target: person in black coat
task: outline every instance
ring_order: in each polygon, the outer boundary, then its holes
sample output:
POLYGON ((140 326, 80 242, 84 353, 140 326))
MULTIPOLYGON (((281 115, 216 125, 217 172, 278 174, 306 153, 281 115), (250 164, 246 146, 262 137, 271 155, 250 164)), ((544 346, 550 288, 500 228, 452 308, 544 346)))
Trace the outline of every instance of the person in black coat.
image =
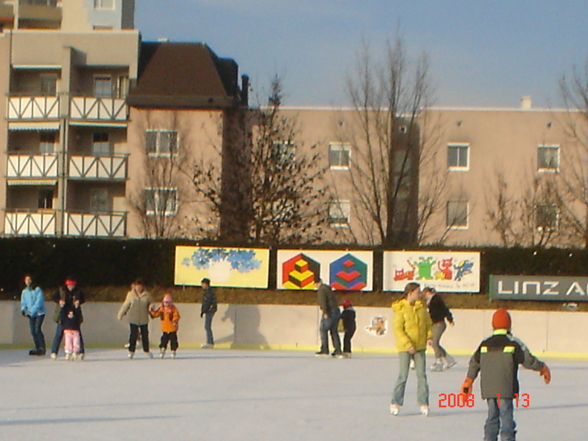
POLYGON ((356 330, 356 312, 352 305, 351 299, 345 299, 342 303, 343 311, 341 314, 341 318, 343 325, 344 332, 343 345, 343 356, 346 358, 351 358, 351 340, 356 330))
POLYGON ((217 301, 216 296, 210 285, 210 279, 205 278, 200 282, 203 289, 203 296, 200 317, 205 317, 205 329, 207 342, 200 347, 207 349, 212 349, 214 346, 214 339, 211 324, 212 326, 212 320, 217 310, 217 301))
MULTIPOLYGON (((56 360, 63 336, 63 330, 61 314, 62 309, 68 309, 74 306, 74 302, 77 301, 80 306, 85 302, 85 293, 77 286, 77 282, 74 277, 68 276, 65 281, 65 286, 61 287, 53 293, 52 300, 57 304, 56 308, 55 320, 57 324, 51 351, 51 358, 56 360)), ((83 359, 85 354, 83 338, 80 329, 80 358, 83 359)))
POLYGON ((447 320, 452 327, 454 323, 453 317, 449 309, 434 288, 426 286, 423 290, 431 319, 433 324, 432 329, 433 333, 432 346, 434 350, 436 361, 431 367, 431 371, 442 371, 450 368, 457 363, 454 358, 450 356, 440 344, 440 340, 447 327, 445 321, 447 320))

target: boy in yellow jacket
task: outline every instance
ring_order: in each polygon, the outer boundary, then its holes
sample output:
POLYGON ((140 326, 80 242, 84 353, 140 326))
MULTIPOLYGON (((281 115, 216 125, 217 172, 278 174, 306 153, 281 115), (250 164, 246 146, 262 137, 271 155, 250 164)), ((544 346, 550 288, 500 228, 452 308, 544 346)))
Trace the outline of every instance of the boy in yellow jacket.
POLYGON ((178 343, 177 332, 179 325, 180 315, 178 309, 173 303, 172 297, 168 292, 164 296, 162 303, 157 309, 150 309, 150 315, 154 318, 160 317, 161 321, 161 326, 162 334, 159 347, 160 349, 160 358, 164 358, 168 343, 170 343, 171 353, 172 358, 176 358, 176 352, 179 345, 178 343))
POLYGON ((432 344, 432 323, 427 308, 421 301, 420 285, 412 282, 406 285, 403 298, 393 303, 392 308, 394 312, 393 327, 397 345, 400 368, 390 407, 391 415, 397 415, 404 401, 405 388, 408 376, 411 358, 415 361, 415 365, 418 383, 417 388, 417 399, 422 414, 427 416, 429 411, 429 391, 426 374, 426 361, 425 354, 426 346, 432 344))

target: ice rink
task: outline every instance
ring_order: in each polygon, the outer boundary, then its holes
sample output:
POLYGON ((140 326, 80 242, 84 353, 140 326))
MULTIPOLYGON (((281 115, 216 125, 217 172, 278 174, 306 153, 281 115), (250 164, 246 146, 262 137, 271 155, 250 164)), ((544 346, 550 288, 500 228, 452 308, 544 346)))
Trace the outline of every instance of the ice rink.
MULTIPOLYGON (((103 440, 177 441, 192 440, 228 441, 233 440, 335 440, 340 441, 367 440, 482 440, 486 406, 479 396, 479 381, 474 384, 475 404, 473 408, 439 407, 440 394, 457 393, 465 375, 468 356, 457 357, 459 364, 449 371, 429 374, 431 414, 427 417, 420 416, 416 402, 416 376, 411 371, 404 406, 397 418, 389 414, 389 403, 398 368, 396 355, 357 354, 351 359, 316 358, 313 353, 301 352, 180 349, 177 359, 147 359, 140 351, 134 360, 127 360, 125 349, 88 349, 86 361, 70 362, 28 356, 26 350, 0 350, 0 441, 103 440)), ((588 416, 588 360, 545 359, 552 371, 552 383, 546 386, 536 372, 520 369, 521 393, 529 394, 528 408, 521 402, 515 412, 519 433, 517 439, 530 441, 583 440, 587 437, 586 420, 588 416)))

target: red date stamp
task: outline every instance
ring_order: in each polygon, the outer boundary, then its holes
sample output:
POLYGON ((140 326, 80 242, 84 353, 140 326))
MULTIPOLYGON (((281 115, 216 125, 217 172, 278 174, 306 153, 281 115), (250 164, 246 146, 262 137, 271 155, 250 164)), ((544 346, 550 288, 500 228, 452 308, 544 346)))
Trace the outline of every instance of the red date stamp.
MULTIPOLYGON (((475 398, 474 394, 452 393, 448 394, 442 393, 439 396, 438 406, 441 408, 468 407, 474 407, 475 403, 475 398)), ((525 408, 530 406, 530 395, 526 393, 522 394, 514 394, 513 402, 516 408, 520 406, 525 408)), ((501 403, 501 398, 500 394, 496 394, 498 408, 501 403)))

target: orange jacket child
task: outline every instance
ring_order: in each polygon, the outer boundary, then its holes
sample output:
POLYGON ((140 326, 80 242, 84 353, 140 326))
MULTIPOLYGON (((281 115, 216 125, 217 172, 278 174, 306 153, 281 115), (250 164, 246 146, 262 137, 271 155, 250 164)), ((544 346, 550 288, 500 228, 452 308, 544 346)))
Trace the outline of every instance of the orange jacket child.
POLYGON ((172 358, 175 358, 178 346, 177 333, 180 316, 178 309, 173 303, 172 297, 170 294, 166 293, 160 306, 156 310, 150 309, 150 315, 154 318, 160 317, 162 334, 160 345, 160 358, 164 358, 165 352, 167 348, 167 344, 169 341, 172 353, 172 358))

